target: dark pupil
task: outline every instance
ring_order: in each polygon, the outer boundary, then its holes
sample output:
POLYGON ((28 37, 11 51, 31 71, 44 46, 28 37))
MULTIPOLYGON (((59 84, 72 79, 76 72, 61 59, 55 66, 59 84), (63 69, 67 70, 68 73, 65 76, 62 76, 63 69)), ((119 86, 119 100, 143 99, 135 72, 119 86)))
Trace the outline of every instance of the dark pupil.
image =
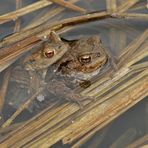
POLYGON ((53 57, 54 55, 54 51, 49 51, 51 52, 45 52, 45 56, 49 58, 53 57))
POLYGON ((81 62, 84 63, 89 63, 91 61, 91 57, 89 56, 87 57, 81 57, 81 62))

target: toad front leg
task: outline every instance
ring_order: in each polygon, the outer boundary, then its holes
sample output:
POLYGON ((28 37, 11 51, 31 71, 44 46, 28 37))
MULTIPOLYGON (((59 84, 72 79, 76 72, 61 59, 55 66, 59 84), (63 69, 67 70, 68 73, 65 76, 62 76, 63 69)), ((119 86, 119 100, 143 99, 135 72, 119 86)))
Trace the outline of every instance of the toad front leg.
POLYGON ((61 99, 66 99, 66 100, 74 102, 78 104, 81 109, 84 105, 83 106, 83 101, 88 100, 92 100, 92 98, 85 96, 83 96, 71 89, 72 88, 67 87, 65 83, 63 82, 65 81, 59 81, 54 79, 50 81, 47 85, 47 91, 57 96, 58 97, 63 98, 61 99))

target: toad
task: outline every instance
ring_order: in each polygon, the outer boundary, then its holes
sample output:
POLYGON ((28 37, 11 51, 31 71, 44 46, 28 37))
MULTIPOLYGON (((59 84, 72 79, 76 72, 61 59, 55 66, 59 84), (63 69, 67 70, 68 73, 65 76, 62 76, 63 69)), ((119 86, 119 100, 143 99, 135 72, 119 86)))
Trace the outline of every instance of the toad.
MULTIPOLYGON (((108 59, 107 53, 105 51, 101 42, 101 39, 97 36, 91 36, 89 37, 84 37, 78 40, 70 42, 69 45, 70 45, 70 49, 66 52, 62 58, 60 59, 53 65, 54 69, 54 77, 47 79, 48 83, 47 87, 48 91, 62 98, 67 98, 65 99, 71 100, 78 103, 80 105, 83 100, 87 99, 91 99, 86 96, 82 96, 77 92, 74 91, 74 86, 82 81, 87 81, 91 79, 93 77, 100 73, 100 71, 104 66, 107 63, 108 59)), ((51 74, 51 68, 50 70, 49 74, 50 72, 51 74)), ((47 76, 49 76, 48 73, 47 76)))
MULTIPOLYGON (((22 102, 26 101, 27 97, 27 93, 29 95, 35 93, 39 88, 47 86, 46 85, 45 78, 47 69, 54 63, 63 56, 65 52, 69 49, 69 44, 65 42, 63 42, 57 34, 53 31, 52 30, 50 37, 46 39, 38 50, 21 60, 22 61, 20 65, 18 65, 15 67, 14 68, 11 75, 11 81, 13 84, 13 86, 16 86, 19 94, 19 99, 20 100, 16 99, 18 96, 15 96, 18 94, 14 94, 14 98, 11 94, 11 99, 9 100, 9 104, 15 108, 17 108, 21 103, 22 102), (25 91, 25 96, 24 94, 25 91)), ((43 94, 36 98, 44 98, 43 94)))

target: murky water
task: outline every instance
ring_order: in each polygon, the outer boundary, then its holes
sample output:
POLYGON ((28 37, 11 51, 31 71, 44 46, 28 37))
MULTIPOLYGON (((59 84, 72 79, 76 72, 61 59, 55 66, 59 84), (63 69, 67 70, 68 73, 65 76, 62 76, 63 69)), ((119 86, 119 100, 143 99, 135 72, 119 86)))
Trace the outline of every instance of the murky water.
MULTIPOLYGON (((115 19, 104 19, 106 20, 96 21, 92 22, 75 26, 74 26, 72 30, 65 32, 67 33, 60 34, 61 37, 69 41, 76 40, 84 36, 88 36, 95 35, 100 36, 103 46, 111 52, 113 56, 118 57, 122 53, 124 48, 134 39, 144 31, 148 26, 148 22, 144 21, 133 20, 115 19)), ((105 148, 110 146, 113 147, 123 147, 120 145, 125 145, 129 144, 136 139, 142 136, 148 132, 148 117, 147 119, 148 114, 147 109, 148 105, 147 98, 146 98, 111 123, 106 127, 99 132, 94 135, 83 147, 98 147, 105 148), (105 133, 103 138, 98 143, 98 139, 102 137, 101 136, 102 133, 105 133), (128 135, 124 137, 123 137, 124 133, 128 135), (132 138, 129 141, 128 136, 132 138)), ((15 112, 19 105, 26 101, 26 100, 22 98, 29 98, 28 91, 23 85, 21 87, 21 83, 18 87, 18 83, 10 82, 5 102, 2 113, 4 117, 4 122, 15 112)), ((14 123, 23 121, 29 119, 36 114, 41 110, 47 107, 46 103, 47 104, 53 103, 55 99, 58 99, 52 95, 51 95, 49 100, 48 100, 43 103, 38 101, 34 101, 34 106, 30 105, 28 109, 24 110, 14 121, 14 123)), ((30 22, 35 19, 36 20, 40 18, 39 16, 44 13, 48 11, 50 7, 45 8, 47 9, 42 9, 34 12, 28 15, 21 17, 21 28, 25 27, 30 22)), ((89 2, 83 1, 79 1, 80 6, 84 7, 90 11, 104 10, 106 5, 105 1, 101 0, 96 0, 93 4, 91 1, 91 6, 89 2)), ((6 0, 0 2, 0 14, 4 14, 9 12, 15 10, 15 0, 6 0)), ((12 33, 15 23, 12 21, 7 23, 0 25, 0 32, 1 32, 0 36, 1 40, 4 36, 6 36, 12 33)), ((70 17, 79 15, 77 14, 79 13, 71 12, 66 9, 60 17, 56 17, 52 18, 52 21, 59 19, 70 17)), ((34 0, 25 0, 22 5, 24 6, 36 1, 34 0)), ((2 83, 4 73, 7 69, 0 73, 0 86, 2 83)), ((22 59, 18 59, 13 65, 12 68, 17 67, 22 59)), ((25 75, 24 72, 22 74, 20 69, 20 76, 25 75)), ((57 144, 55 147, 59 147, 57 144)))

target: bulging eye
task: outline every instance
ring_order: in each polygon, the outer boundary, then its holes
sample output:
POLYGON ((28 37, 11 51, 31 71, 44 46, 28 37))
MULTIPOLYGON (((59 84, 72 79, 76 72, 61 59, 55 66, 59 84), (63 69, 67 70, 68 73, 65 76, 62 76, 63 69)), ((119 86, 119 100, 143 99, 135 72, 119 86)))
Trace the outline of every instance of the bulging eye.
POLYGON ((91 62, 91 56, 89 55, 84 55, 80 57, 79 60, 82 64, 87 64, 91 62))
POLYGON ((54 56, 55 52, 52 50, 48 51, 46 51, 44 52, 44 56, 48 58, 52 58, 54 56))

